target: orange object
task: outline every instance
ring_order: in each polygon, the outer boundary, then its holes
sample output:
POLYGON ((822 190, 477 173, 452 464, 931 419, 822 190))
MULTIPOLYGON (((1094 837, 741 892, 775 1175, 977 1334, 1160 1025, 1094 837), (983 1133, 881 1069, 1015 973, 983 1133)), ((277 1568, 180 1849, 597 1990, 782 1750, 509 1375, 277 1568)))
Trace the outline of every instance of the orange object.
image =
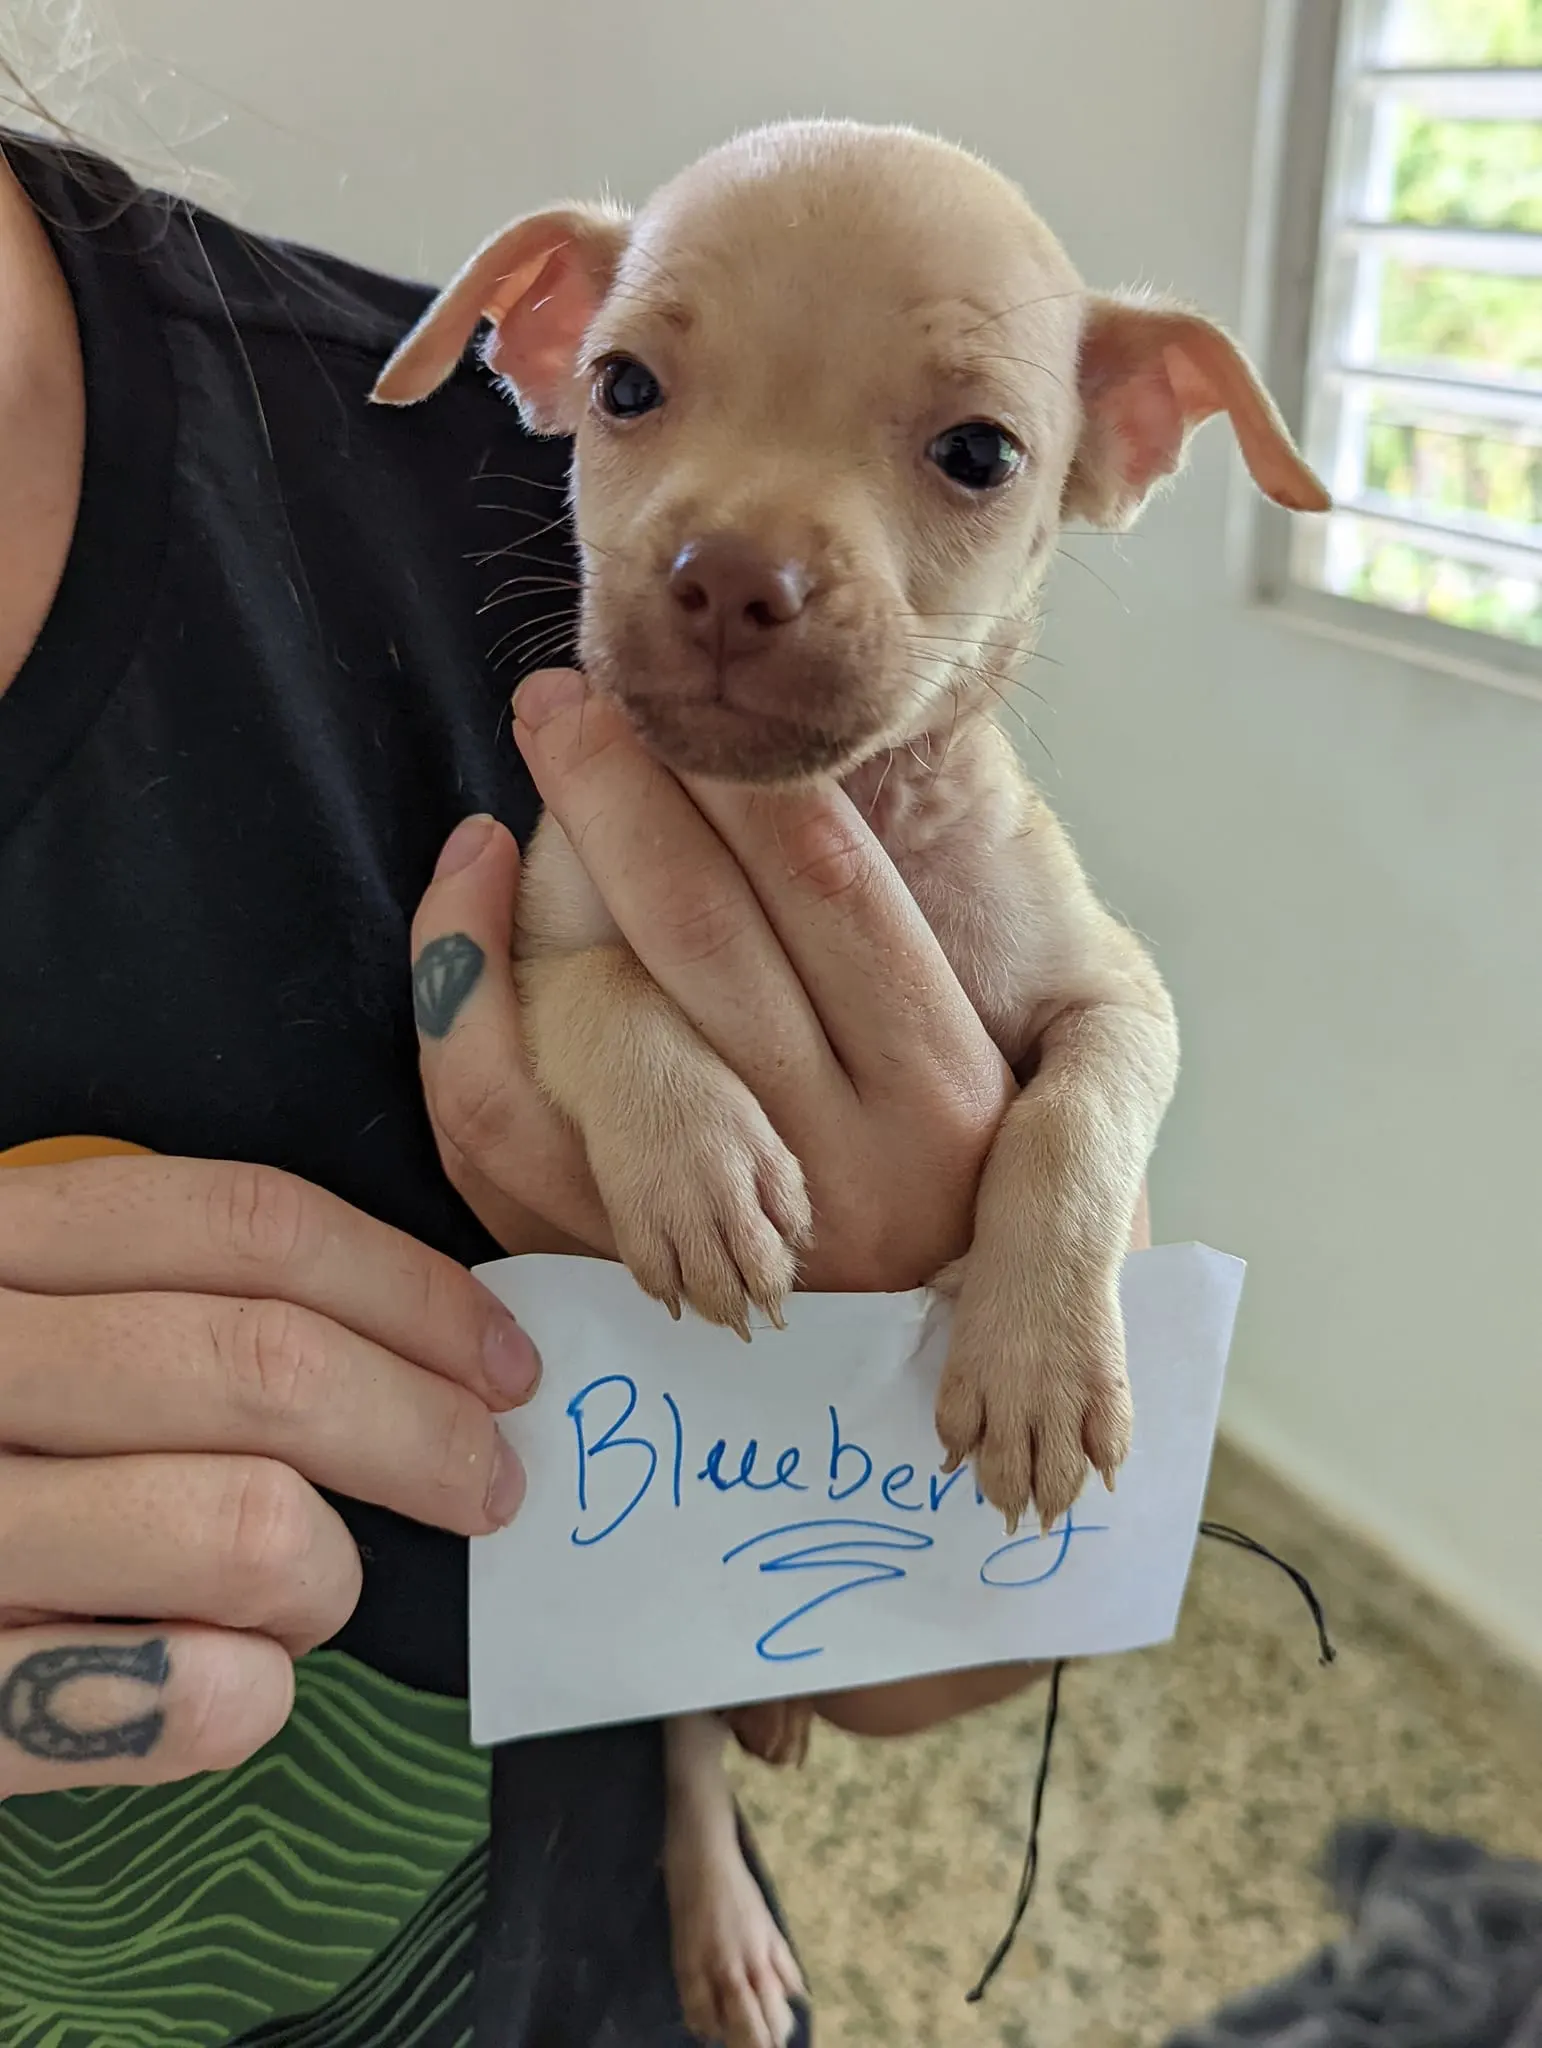
POLYGON ((88 1136, 73 1136, 42 1139, 28 1142, 0 1152, 0 1167, 25 1167, 49 1164, 63 1164, 94 1157, 125 1156, 152 1156, 148 1148, 122 1140, 88 1136))

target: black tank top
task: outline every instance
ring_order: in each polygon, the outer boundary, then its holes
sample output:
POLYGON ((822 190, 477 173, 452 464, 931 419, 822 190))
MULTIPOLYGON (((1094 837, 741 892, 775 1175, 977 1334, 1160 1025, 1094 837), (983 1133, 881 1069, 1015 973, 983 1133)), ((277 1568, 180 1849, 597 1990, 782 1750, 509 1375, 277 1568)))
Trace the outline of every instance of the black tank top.
MULTIPOLYGON (((422 1104, 409 996, 408 924, 445 836, 467 812, 491 810, 526 838, 537 803, 507 729, 519 655, 569 601, 510 576, 572 563, 562 512, 568 449, 524 436, 514 412, 469 362, 428 408, 397 413, 364 402, 381 362, 427 302, 423 290, 247 235, 180 202, 141 193, 101 162, 8 138, 5 153, 49 229, 77 308, 88 384, 85 489, 65 578, 38 644, 0 703, 0 1147, 88 1133, 174 1153, 273 1162, 470 1264, 497 1250, 442 1177, 422 1104)), ((297 1714, 278 1741, 234 1774, 165 1788, 24 1798, 0 1807, 0 2042, 74 2048, 260 2041, 318 2048, 657 2048, 681 2042, 658 1869, 663 1791, 656 1729, 604 1730, 477 1755, 465 1740, 465 1545, 365 1504, 338 1502, 365 1557, 363 1596, 341 1637, 301 1665, 297 1714)))

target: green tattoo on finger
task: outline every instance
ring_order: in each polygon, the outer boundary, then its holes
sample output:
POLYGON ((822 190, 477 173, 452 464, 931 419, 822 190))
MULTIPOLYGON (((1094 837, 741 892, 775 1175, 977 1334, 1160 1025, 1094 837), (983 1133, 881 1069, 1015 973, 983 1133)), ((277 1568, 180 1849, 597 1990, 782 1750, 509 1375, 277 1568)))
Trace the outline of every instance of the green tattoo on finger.
POLYGON ((445 1038, 480 978, 486 961, 483 950, 466 933, 453 933, 434 939, 425 946, 413 968, 414 1015, 420 1032, 432 1039, 445 1038))

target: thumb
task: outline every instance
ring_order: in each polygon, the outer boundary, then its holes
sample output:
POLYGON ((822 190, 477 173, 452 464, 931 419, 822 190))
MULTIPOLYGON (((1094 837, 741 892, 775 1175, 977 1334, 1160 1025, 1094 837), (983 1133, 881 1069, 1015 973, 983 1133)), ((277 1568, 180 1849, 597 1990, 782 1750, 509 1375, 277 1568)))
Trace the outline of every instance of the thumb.
MULTIPOLYGON (((527 1058, 511 952, 520 875, 519 849, 507 828, 481 813, 463 820, 448 840, 413 923, 411 938, 413 1001, 426 1103, 440 1147, 460 1191, 481 1211, 472 1189, 497 1198, 500 1213, 513 1204, 585 1243, 603 1243, 609 1236, 578 1137, 540 1093, 527 1058)), ((482 1219, 502 1237, 490 1215, 482 1219)))

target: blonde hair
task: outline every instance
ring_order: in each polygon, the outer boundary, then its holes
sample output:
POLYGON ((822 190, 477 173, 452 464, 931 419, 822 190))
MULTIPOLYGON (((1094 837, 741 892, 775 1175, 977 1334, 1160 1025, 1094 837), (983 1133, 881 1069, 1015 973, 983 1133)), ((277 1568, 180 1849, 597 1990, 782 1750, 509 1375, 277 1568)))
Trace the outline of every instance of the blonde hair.
POLYGON ((9 6, 0 0, 0 125, 110 157, 137 180, 189 197, 217 198, 216 182, 196 172, 184 151, 196 141, 197 127, 183 82, 170 67, 147 60, 124 40, 111 16, 112 0, 16 0, 9 6))
POLYGON ((0 23, 0 119, 5 125, 75 143, 84 139, 80 118, 98 74, 101 47, 93 36, 84 0, 21 0, 0 23))

